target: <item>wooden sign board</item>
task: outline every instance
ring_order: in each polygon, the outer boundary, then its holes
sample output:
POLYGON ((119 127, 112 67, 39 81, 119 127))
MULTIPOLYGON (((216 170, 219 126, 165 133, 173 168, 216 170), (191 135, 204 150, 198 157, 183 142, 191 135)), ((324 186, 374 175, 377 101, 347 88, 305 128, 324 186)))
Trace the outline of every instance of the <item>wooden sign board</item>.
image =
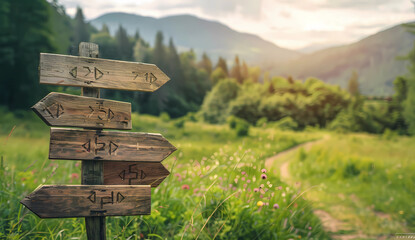
POLYGON ((177 149, 172 145, 160 134, 129 132, 106 131, 94 130, 79 130, 71 129, 51 128, 50 137, 50 142, 49 159, 56 159, 79 160, 100 160, 123 161, 156 162, 160 162, 177 149))
POLYGON ((39 187, 20 202, 41 218, 61 218, 80 217, 103 216, 116 216, 145 215, 151 213, 151 186, 127 186, 123 185, 117 186, 93 185, 45 185, 39 187))
POLYGON ((120 162, 106 161, 103 163, 104 185, 151 185, 151 187, 156 187, 171 173, 160 163, 153 163, 131 162, 120 162))
POLYGON ((154 64, 149 64, 111 60, 55 54, 40 53, 40 84, 46 84, 72 86, 101 88, 112 89, 138 91, 145 91, 152 92, 156 90, 171 79, 154 64))
POLYGON ((129 103, 96 98, 79 96, 52 92, 45 97, 33 106, 32 109, 48 126, 67 126, 93 128, 128 129, 132 129, 131 118, 131 104, 129 103))

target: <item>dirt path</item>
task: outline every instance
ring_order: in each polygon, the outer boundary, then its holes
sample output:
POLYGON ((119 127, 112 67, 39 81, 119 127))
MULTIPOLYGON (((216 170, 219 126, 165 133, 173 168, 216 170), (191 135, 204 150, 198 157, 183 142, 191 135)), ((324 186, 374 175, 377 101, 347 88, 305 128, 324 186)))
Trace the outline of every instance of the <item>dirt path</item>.
MULTIPOLYGON (((341 234, 339 235, 335 233, 345 229, 345 223, 340 220, 335 218, 325 211, 320 209, 314 210, 314 214, 319 217, 322 223, 323 227, 327 232, 331 232, 333 239, 347 240, 356 239, 363 239, 367 237, 361 233, 341 234)), ((298 145, 279 153, 276 155, 267 159, 266 160, 265 165, 267 169, 271 169, 274 164, 281 160, 285 156, 292 153, 300 148, 304 148, 304 150, 309 151, 313 145, 321 144, 331 138, 329 135, 325 135, 322 139, 317 140, 301 144, 298 145)), ((281 179, 286 182, 292 183, 292 177, 289 171, 289 165, 290 161, 287 160, 279 165, 280 175, 281 179)))

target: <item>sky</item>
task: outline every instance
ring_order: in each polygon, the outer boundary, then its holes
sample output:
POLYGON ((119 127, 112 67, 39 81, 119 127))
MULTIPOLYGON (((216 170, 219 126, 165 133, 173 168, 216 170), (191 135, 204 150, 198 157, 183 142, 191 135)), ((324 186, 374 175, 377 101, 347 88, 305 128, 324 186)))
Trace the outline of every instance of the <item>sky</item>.
POLYGON ((379 31, 400 23, 414 21, 415 17, 414 6, 411 0, 87 0, 59 0, 60 4, 64 5, 68 14, 74 16, 77 6, 82 7, 86 19, 90 20, 108 12, 123 12, 155 17, 161 17, 180 14, 191 14, 206 19, 218 21, 238 31, 255 34, 282 47, 293 49, 300 49, 312 46, 316 48, 338 45, 354 42, 379 31))

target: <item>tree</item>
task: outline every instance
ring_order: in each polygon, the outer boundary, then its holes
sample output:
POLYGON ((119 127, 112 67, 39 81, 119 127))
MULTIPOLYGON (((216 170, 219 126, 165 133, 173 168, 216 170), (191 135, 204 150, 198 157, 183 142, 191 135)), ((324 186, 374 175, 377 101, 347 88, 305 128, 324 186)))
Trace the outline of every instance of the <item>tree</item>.
POLYGON ((161 31, 158 31, 156 35, 154 47, 153 56, 152 62, 157 65, 160 69, 164 71, 167 70, 165 61, 166 53, 165 48, 163 44, 164 39, 163 34, 161 31))
POLYGON ((78 46, 80 42, 88 42, 90 38, 89 32, 88 31, 88 27, 85 21, 82 9, 79 7, 77 7, 77 11, 75 16, 74 43, 75 46, 78 46))
POLYGON ((210 77, 212 82, 212 85, 216 85, 219 81, 226 78, 227 77, 226 74, 222 68, 219 67, 215 69, 212 73, 210 77))
POLYGON ((236 79, 238 83, 242 84, 241 83, 243 82, 243 78, 242 77, 240 63, 239 58, 236 54, 233 67, 231 70, 231 74, 230 76, 236 79))
POLYGON ((212 63, 210 59, 205 52, 204 54, 203 52, 202 58, 198 65, 201 68, 205 70, 208 74, 209 76, 212 72, 212 63))
POLYGON ((348 89, 349 93, 353 96, 355 96, 359 95, 360 91, 359 90, 358 75, 356 71, 353 71, 348 83, 348 89))
POLYGON ((225 72, 226 76, 229 76, 227 65, 227 64, 224 58, 220 57, 219 56, 218 62, 216 66, 216 68, 220 68, 225 72))
POLYGON ((39 53, 43 51, 54 51, 51 38, 52 33, 49 18, 49 4, 44 0, 6 0, 0 2, 0 25, 1 29, 0 42, 0 70, 2 74, 0 85, 0 95, 1 103, 12 109, 27 108, 31 105, 46 93, 46 88, 39 85, 38 78, 39 53))
POLYGON ((118 55, 118 59, 123 60, 132 60, 132 44, 131 44, 126 31, 120 24, 119 27, 117 31, 115 36, 116 40, 117 49, 118 55))
POLYGON ((244 80, 248 79, 250 77, 249 74, 249 69, 245 61, 244 60, 242 66, 241 71, 241 75, 244 80))
POLYGON ((104 33, 108 34, 109 36, 110 34, 110 33, 108 25, 104 23, 102 26, 101 32, 104 33))

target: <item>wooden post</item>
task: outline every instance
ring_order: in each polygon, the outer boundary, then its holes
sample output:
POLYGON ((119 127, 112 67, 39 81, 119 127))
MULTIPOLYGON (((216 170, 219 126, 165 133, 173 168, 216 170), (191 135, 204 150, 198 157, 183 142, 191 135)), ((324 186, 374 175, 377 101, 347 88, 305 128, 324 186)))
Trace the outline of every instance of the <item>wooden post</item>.
MULTIPOLYGON (((102 185, 104 181, 103 172, 103 162, 98 160, 91 161, 82 161, 82 171, 81 180, 83 185, 102 185)), ((105 217, 86 217, 85 221, 87 236, 88 240, 102 240, 106 239, 106 224, 105 217)), ((79 55, 85 57, 89 57, 98 58, 99 53, 99 49, 98 45, 93 43, 81 42, 79 45, 79 55)), ((82 87, 82 96, 100 98, 100 88, 94 88, 82 87)))

